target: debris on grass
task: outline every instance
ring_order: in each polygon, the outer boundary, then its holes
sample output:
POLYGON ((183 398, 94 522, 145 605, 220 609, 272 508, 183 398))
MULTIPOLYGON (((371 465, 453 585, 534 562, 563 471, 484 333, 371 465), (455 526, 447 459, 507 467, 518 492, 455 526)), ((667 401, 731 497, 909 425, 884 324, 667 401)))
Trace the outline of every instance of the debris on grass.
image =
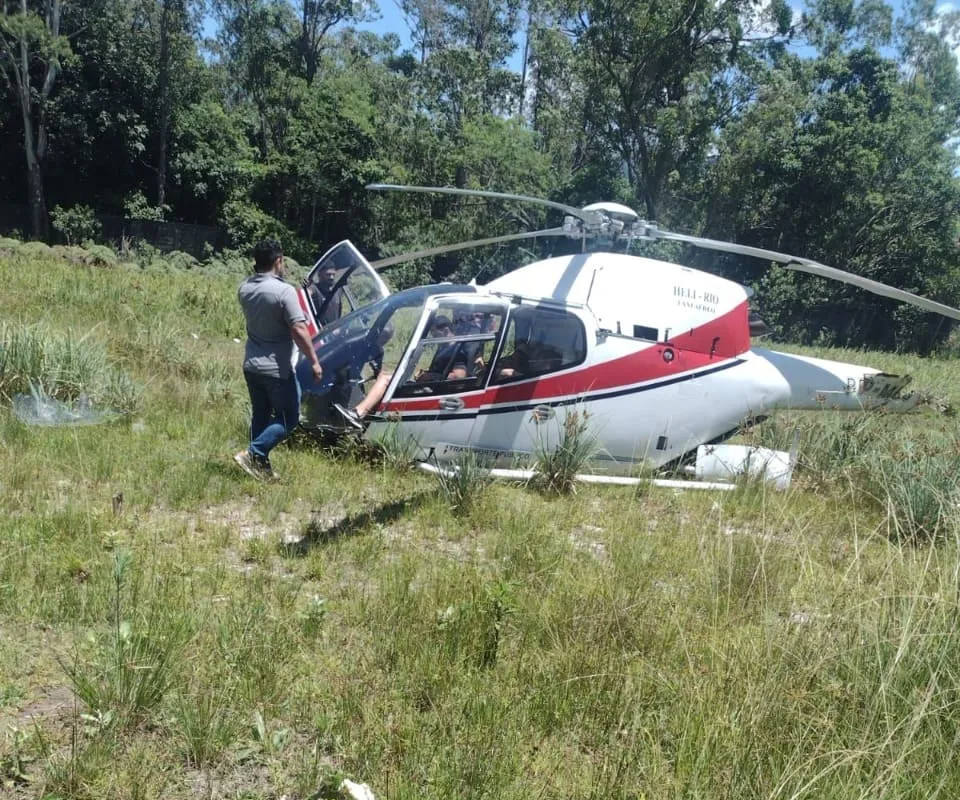
POLYGON ((86 394, 81 394, 75 401, 69 402, 59 400, 47 394, 41 386, 31 384, 31 392, 27 394, 16 394, 13 399, 13 410, 19 420, 25 424, 39 426, 55 426, 99 424, 113 421, 121 416, 118 412, 110 410, 99 410, 92 406, 86 394))
POLYGON ((352 800, 375 800, 374 794, 367 784, 359 783, 354 782, 348 779, 344 779, 339 787, 341 795, 345 798, 349 798, 352 800))

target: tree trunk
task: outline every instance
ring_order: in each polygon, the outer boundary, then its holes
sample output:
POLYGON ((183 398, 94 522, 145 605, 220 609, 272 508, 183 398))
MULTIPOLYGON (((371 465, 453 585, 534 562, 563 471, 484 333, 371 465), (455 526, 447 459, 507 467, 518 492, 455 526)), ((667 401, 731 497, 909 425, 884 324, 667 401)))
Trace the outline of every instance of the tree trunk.
MULTIPOLYGON (((30 210, 31 234, 33 238, 45 238, 48 232, 48 223, 42 169, 47 147, 47 105, 59 68, 58 53, 46 54, 46 71, 42 86, 37 91, 32 87, 30 73, 31 59, 30 42, 26 28, 21 30, 14 45, 0 38, 0 67, 8 77, 12 74, 23 122, 23 138, 27 172, 27 197, 30 210)), ((60 14, 60 0, 48 0, 45 9, 46 32, 54 42, 59 38, 60 14)), ((20 0, 20 10, 25 19, 28 12, 27 0, 20 0)), ((10 12, 5 1, 2 9, 5 16, 10 12)), ((38 45, 38 51, 43 52, 42 44, 53 44, 49 42, 38 45)))
POLYGON ((168 141, 171 118, 170 79, 170 26, 171 6, 174 0, 163 0, 160 21, 160 44, 158 84, 160 107, 159 114, 157 160, 156 165, 156 206, 161 212, 165 201, 167 170, 167 159, 168 141))
MULTIPOLYGON (((30 211, 31 237, 35 239, 42 239, 47 234, 46 213, 41 167, 38 159, 33 117, 32 88, 30 84, 29 61, 29 47, 25 37, 19 40, 19 53, 20 63, 14 73, 17 87, 23 125, 24 152, 27 170, 27 197, 30 211)), ((23 9, 26 14, 26 2, 23 0, 23 9)))
POLYGON ((28 193, 30 210, 31 234, 33 239, 45 239, 49 231, 47 212, 41 165, 34 160, 33 164, 28 166, 28 193))
POLYGON ((527 81, 528 64, 530 52, 530 35, 532 24, 532 20, 528 10, 528 15, 522 60, 522 68, 520 82, 520 90, 518 115, 521 120, 523 119, 527 81))

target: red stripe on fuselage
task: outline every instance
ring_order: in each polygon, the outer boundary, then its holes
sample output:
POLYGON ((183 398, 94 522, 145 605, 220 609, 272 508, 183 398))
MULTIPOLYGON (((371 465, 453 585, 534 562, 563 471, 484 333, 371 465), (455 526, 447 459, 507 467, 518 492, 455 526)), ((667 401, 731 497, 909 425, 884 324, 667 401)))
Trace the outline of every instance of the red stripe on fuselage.
POLYGON ((309 335, 312 339, 319 333, 319 329, 317 325, 311 308, 305 293, 304 289, 297 289, 297 296, 299 304, 305 316, 309 335))
POLYGON ((694 351, 704 354, 728 358, 739 356, 750 349, 749 319, 749 307, 747 302, 743 302, 725 314, 705 324, 681 333, 679 331, 668 341, 686 351, 694 351))
MULTIPOLYGON (((459 395, 464 403, 463 410, 474 410, 482 406, 540 401, 547 402, 560 398, 631 386, 674 376, 717 364, 746 352, 750 347, 747 304, 743 303, 727 314, 689 332, 672 338, 669 342, 652 345, 637 344, 638 350, 625 356, 592 364, 588 363, 563 373, 551 374, 504 385, 496 385, 459 395)), ((383 411, 406 412, 438 412, 437 396, 426 398, 394 400, 380 407, 383 411)))

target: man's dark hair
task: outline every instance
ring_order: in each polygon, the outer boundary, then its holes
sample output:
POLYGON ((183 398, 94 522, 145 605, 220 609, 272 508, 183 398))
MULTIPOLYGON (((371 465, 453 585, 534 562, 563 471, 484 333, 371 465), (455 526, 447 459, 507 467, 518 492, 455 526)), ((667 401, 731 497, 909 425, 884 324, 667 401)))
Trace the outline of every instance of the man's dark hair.
POLYGON ((272 268, 277 259, 283 255, 282 247, 277 239, 264 239, 255 246, 253 252, 253 256, 255 264, 255 268, 257 272, 267 272, 272 268))

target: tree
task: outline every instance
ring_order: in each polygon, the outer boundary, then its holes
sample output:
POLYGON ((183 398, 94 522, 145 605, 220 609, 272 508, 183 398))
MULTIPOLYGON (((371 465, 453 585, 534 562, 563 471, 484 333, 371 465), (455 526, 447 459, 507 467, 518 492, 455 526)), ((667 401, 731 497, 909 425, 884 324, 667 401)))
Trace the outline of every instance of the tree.
POLYGON ((519 24, 519 0, 452 0, 440 6, 425 0, 408 0, 403 7, 411 27, 413 40, 421 48, 421 64, 417 74, 420 105, 432 113, 442 115, 447 122, 449 135, 456 135, 464 121, 476 116, 490 113, 507 114, 515 110, 520 79, 507 66, 507 61, 516 49, 515 39, 519 24))
MULTIPOLYGON (((585 95, 585 126, 601 135, 610 151, 617 154, 644 213, 650 219, 669 218, 670 202, 683 192, 687 170, 702 168, 717 128, 722 126, 738 103, 737 84, 730 79, 751 55, 745 45, 744 19, 751 6, 747 0, 667 0, 661 3, 639 4, 632 0, 559 0, 558 13, 564 30, 572 37, 585 95)), ((782 31, 779 27, 765 38, 782 31)))
MULTIPOLYGON (((944 144, 947 131, 941 118, 943 102, 917 81, 904 78, 898 64, 869 47, 837 51, 806 62, 793 56, 766 77, 757 103, 724 132, 714 180, 708 232, 715 236, 802 255, 952 304, 960 297, 960 264, 954 232, 960 208, 960 189, 953 175, 958 159, 944 144)), ((764 317, 790 338, 826 343, 924 350, 949 330, 936 318, 844 286, 777 271, 770 273, 755 259, 732 264, 733 275, 758 286, 764 317)))
POLYGON ((156 158, 155 162, 156 184, 156 209, 164 209, 167 190, 168 153, 175 109, 183 103, 179 101, 185 77, 185 63, 195 51, 195 46, 188 30, 188 14, 186 0, 159 0, 160 4, 158 32, 158 53, 159 59, 157 81, 158 118, 156 126, 156 158))
POLYGON ((349 21, 360 21, 368 16, 368 5, 366 0, 297 0, 296 9, 300 25, 296 41, 298 64, 307 83, 312 84, 316 76, 322 52, 331 29, 341 23, 349 21))
POLYGON ((27 183, 32 235, 36 238, 45 237, 48 227, 43 170, 48 144, 48 114, 52 95, 62 60, 70 54, 69 42, 60 32, 61 0, 23 0, 16 11, 7 0, 3 0, 3 14, 0 18, 0 70, 9 88, 15 92, 21 113, 23 132, 23 145, 27 171, 27 183))
POLYGON ((218 37, 226 70, 225 101, 228 105, 252 104, 257 114, 257 144, 261 157, 265 160, 282 134, 287 102, 276 103, 277 96, 284 94, 285 83, 291 77, 290 48, 297 22, 292 8, 282 0, 214 0, 220 24, 218 37))

